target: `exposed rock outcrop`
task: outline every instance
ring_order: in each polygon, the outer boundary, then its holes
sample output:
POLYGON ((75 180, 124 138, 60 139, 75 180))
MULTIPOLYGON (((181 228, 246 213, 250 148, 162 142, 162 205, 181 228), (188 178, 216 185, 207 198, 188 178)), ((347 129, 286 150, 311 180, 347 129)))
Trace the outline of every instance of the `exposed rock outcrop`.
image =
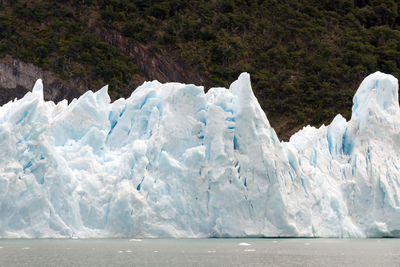
POLYGON ((78 97, 88 89, 85 86, 82 81, 65 81, 52 72, 44 70, 43 69, 32 64, 23 62, 8 56, 7 57, 0 59, 0 104, 2 105, 15 98, 20 98, 24 96, 26 92, 30 91, 37 79, 42 78, 44 85, 44 96, 46 100, 50 100, 57 102, 66 99, 70 101, 74 98, 78 97))
MULTIPOLYGON (((157 80, 161 82, 175 82, 190 83, 208 86, 206 80, 200 75, 198 70, 186 63, 178 54, 163 47, 154 52, 147 46, 137 43, 115 31, 98 28, 93 29, 98 39, 113 46, 129 57, 131 57, 143 76, 137 74, 130 83, 129 86, 132 90, 146 80, 157 80)), ((87 90, 95 90, 99 88, 92 88, 83 81, 78 79, 66 81, 60 78, 57 74, 43 69, 30 63, 26 63, 9 56, 0 59, 0 105, 6 103, 12 99, 23 97, 32 87, 37 79, 42 78, 44 85, 44 96, 46 100, 50 100, 57 102, 64 99, 71 100, 78 97, 87 90)))
POLYGON ((115 31, 102 29, 97 27, 93 29, 96 35, 100 40, 109 44, 115 47, 126 55, 133 58, 135 64, 145 77, 145 80, 157 80, 161 82, 173 82, 192 83, 198 85, 203 85, 208 86, 206 81, 193 66, 191 66, 186 62, 176 53, 164 47, 160 47, 156 52, 152 52, 150 48, 136 42, 126 37, 115 31))

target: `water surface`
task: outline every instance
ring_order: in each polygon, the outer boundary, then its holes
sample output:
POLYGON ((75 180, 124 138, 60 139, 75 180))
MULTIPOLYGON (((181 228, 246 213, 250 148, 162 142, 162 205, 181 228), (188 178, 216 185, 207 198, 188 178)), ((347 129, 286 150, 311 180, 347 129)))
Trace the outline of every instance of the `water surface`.
POLYGON ((85 240, 41 239, 0 239, 0 266, 400 266, 400 239, 269 239, 256 238, 252 239, 130 239, 91 239, 85 240))

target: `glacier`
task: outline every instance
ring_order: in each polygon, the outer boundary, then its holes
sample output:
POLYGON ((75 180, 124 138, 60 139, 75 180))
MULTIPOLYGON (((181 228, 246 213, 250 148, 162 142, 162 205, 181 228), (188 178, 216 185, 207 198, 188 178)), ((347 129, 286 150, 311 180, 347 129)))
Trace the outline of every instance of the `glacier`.
POLYGON ((211 88, 206 94, 203 87, 178 83, 146 82, 135 90, 130 97, 111 103, 107 86, 94 93, 90 91, 68 104, 66 100, 59 102, 44 101, 42 80, 38 80, 34 86, 22 99, 11 101, 0 108, 0 238, 73 237, 148 237, 400 237, 400 115, 397 78, 377 71, 362 82, 353 99, 352 118, 348 121, 340 115, 336 116, 330 125, 318 128, 307 126, 291 137, 289 142, 280 142, 252 91, 249 74, 243 72, 229 88, 211 88))

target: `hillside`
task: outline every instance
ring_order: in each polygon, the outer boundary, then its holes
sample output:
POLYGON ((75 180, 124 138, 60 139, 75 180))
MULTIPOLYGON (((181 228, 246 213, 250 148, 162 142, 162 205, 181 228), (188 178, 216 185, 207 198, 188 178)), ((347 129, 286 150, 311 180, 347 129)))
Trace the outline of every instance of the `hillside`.
POLYGON ((253 88, 259 101, 280 138, 286 139, 295 131, 307 124, 317 126, 330 122, 335 114, 341 113, 349 120, 352 98, 362 79, 368 74, 378 70, 400 77, 400 7, 395 0, 346 0, 334 1, 330 0, 244 1, 217 0, 213 1, 193 1, 175 0, 169 1, 87 0, 59 1, 36 0, 20 0, 12 1, 0 0, 0 64, 0 77, 2 90, 0 99, 3 103, 29 89, 21 86, 18 66, 26 66, 26 82, 38 73, 47 73, 61 90, 54 99, 58 100, 63 96, 70 99, 88 89, 96 90, 105 84, 110 84, 110 92, 113 99, 129 96, 132 89, 146 80, 157 79, 162 82, 171 81, 189 82, 207 86, 228 86, 241 72, 246 71, 251 74, 253 88))

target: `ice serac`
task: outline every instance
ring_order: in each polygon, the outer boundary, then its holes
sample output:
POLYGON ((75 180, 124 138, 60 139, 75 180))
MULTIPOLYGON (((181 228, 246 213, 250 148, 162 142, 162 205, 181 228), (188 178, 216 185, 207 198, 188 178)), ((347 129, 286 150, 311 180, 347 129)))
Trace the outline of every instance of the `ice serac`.
POLYGON ((129 98, 111 102, 106 87, 95 93, 89 92, 68 104, 66 100, 56 104, 44 101, 42 81, 38 80, 32 92, 27 93, 24 98, 9 102, 0 108, 0 237, 213 237, 236 236, 378 237, 383 236, 400 236, 400 117, 397 80, 392 76, 377 72, 369 76, 363 81, 354 97, 354 104, 350 122, 338 114, 330 125, 317 128, 308 126, 292 136, 289 142, 280 142, 252 92, 249 74, 244 73, 228 88, 212 88, 205 94, 203 87, 174 83, 147 82, 135 90, 129 98))

